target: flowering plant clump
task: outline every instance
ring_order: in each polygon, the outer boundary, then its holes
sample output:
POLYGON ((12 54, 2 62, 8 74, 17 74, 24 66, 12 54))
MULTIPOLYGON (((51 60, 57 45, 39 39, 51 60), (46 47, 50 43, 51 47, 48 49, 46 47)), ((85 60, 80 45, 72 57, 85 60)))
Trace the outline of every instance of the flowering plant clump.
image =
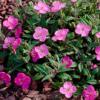
POLYGON ((27 90, 29 87, 31 82, 31 78, 23 73, 18 73, 16 78, 15 78, 14 82, 17 86, 21 86, 23 90, 27 90))
MULTIPOLYGON (((41 83, 46 82, 50 82, 52 85, 52 90, 57 90, 68 99, 70 98, 72 99, 77 96, 81 96, 84 100, 95 100, 100 92, 100 10, 98 8, 96 0, 42 0, 34 1, 34 0, 29 2, 26 6, 16 9, 12 16, 11 14, 1 22, 3 27, 1 32, 4 34, 6 33, 3 44, 1 45, 0 54, 0 58, 6 59, 4 61, 5 71, 12 75, 12 73, 17 72, 18 74, 14 76, 14 80, 15 86, 18 86, 22 88, 22 90, 28 90, 31 85, 31 81, 38 81, 41 83)), ((5 85, 9 84, 11 79, 9 75, 4 72, 0 72, 0 81, 4 81, 5 85)))
POLYGON ((75 86, 70 82, 65 82, 63 86, 63 87, 60 88, 60 93, 65 94, 65 95, 67 98, 71 98, 71 97, 77 90, 75 86))
POLYGON ((11 82, 11 76, 8 74, 4 72, 0 72, 0 82, 4 83, 6 86, 9 86, 11 82))
POLYGON ((83 96, 85 99, 86 100, 93 100, 97 97, 97 93, 92 85, 90 85, 85 89, 83 91, 83 96))

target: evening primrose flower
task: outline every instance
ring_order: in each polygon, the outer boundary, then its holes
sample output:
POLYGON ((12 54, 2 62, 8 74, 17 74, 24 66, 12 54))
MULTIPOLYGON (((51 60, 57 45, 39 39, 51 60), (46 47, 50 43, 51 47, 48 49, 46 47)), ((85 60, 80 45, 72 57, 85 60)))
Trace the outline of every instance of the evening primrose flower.
POLYGON ((72 96, 77 90, 76 86, 74 86, 71 82, 67 81, 69 82, 65 82, 62 87, 61 86, 59 92, 62 94, 64 94, 66 98, 71 98, 72 96))
POLYGON ((46 40, 48 33, 48 29, 40 27, 36 27, 35 29, 35 33, 33 34, 33 38, 42 42, 44 42, 46 40))
POLYGON ((39 1, 34 7, 35 10, 39 12, 37 13, 44 14, 45 14, 49 12, 50 10, 50 8, 45 2, 39 1))
POLYGON ((19 86, 24 90, 28 90, 31 82, 31 78, 25 74, 21 72, 19 73, 18 73, 16 78, 14 79, 14 83, 18 86, 19 86))
POLYGON ((83 94, 84 100, 95 100, 97 96, 97 93, 95 89, 92 85, 90 85, 85 89, 83 90, 83 94))
POLYGON ((3 48, 6 49, 9 47, 13 47, 12 48, 14 52, 15 53, 16 53, 16 49, 20 46, 22 41, 21 42, 21 38, 17 38, 17 39, 14 37, 6 37, 4 41, 3 48))
POLYGON ((2 83, 3 81, 5 85, 8 86, 10 85, 11 81, 11 77, 8 73, 4 72, 0 72, 0 80, 2 83))
POLYGON ((55 32, 53 37, 52 38, 53 41, 65 41, 67 35, 69 31, 69 29, 60 29, 55 32))
POLYGON ((90 31, 91 31, 91 27, 89 25, 82 23, 80 23, 76 26, 75 33, 82 36, 83 37, 87 37, 88 36, 90 31))
POLYGON ((21 38, 19 38, 15 39, 15 40, 12 44, 12 48, 14 52, 15 53, 16 53, 16 49, 20 46, 22 42, 21 38))
POLYGON ((31 50, 31 55, 33 62, 35 62, 39 59, 43 58, 49 54, 48 47, 44 44, 39 45, 41 46, 37 46, 33 47, 32 52, 31 50))
POLYGON ((64 8, 65 8, 66 4, 67 3, 63 3, 59 1, 54 1, 52 4, 51 8, 51 12, 57 12, 64 8))
POLYGON ((18 19, 13 16, 9 16, 6 20, 3 21, 3 26, 4 26, 11 30, 15 28, 18 24, 18 19))
POLYGON ((71 58, 70 57, 66 55, 66 57, 65 55, 62 59, 62 64, 65 64, 65 68, 70 68, 72 66, 73 62, 71 58))

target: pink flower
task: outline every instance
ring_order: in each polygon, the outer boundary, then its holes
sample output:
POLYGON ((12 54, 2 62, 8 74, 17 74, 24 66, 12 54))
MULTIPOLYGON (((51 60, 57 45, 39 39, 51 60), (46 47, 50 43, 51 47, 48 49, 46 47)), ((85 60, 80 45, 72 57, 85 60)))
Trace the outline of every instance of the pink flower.
POLYGON ((22 33, 22 27, 18 27, 15 31, 15 36, 16 38, 20 38, 20 37, 22 33))
POLYGON ((83 90, 83 94, 84 100, 95 100, 97 96, 97 93, 95 89, 92 85, 90 85, 85 89, 83 90))
POLYGON ((75 33, 81 35, 83 37, 87 37, 90 31, 91 31, 91 27, 90 26, 83 23, 80 23, 76 26, 75 33))
POLYGON ((18 24, 18 19, 13 16, 9 16, 6 20, 3 21, 3 26, 4 26, 11 30, 15 28, 18 24))
POLYGON ((39 58, 43 58, 49 54, 48 48, 45 44, 41 44, 43 45, 37 46, 34 48, 37 53, 39 57, 39 58))
POLYGON ((6 37, 4 41, 3 48, 6 49, 11 46, 14 52, 15 53, 16 53, 16 49, 20 46, 21 42, 21 38, 17 38, 17 39, 14 37, 6 37))
POLYGON ((96 69, 98 66, 96 64, 92 64, 91 67, 91 69, 96 69))
POLYGON ((15 54, 16 52, 16 50, 20 45, 22 41, 21 38, 17 38, 12 44, 12 47, 15 54))
POLYGON ((97 38, 100 38, 100 32, 97 32, 96 35, 97 38))
POLYGON ((67 35, 69 31, 68 29, 61 29, 57 30, 54 34, 55 34, 52 38, 53 41, 57 41, 57 40, 61 41, 65 41, 67 35))
POLYGON ((63 64, 67 65, 64 67, 69 68, 71 67, 73 63, 72 59, 70 59, 70 57, 66 55, 66 57, 65 55, 62 59, 62 64, 63 64))
POLYGON ((9 86, 11 81, 11 76, 8 74, 4 72, 0 72, 0 81, 2 81, 7 85, 5 86, 9 86))
POLYGON ((43 58, 49 54, 48 48, 45 44, 41 44, 43 45, 33 47, 32 52, 31 50, 31 54, 33 62, 37 62, 37 60, 43 58))
POLYGON ((55 1, 52 3, 51 12, 57 12, 64 8, 65 8, 66 4, 67 3, 63 3, 59 1, 55 1))
POLYGON ((44 42, 46 39, 48 34, 48 30, 45 28, 40 27, 36 27, 35 32, 33 35, 33 38, 42 42, 44 42))
POLYGON ((37 62, 39 58, 38 54, 35 50, 35 47, 34 47, 31 52, 32 61, 35 62, 37 62))
POLYGON ((4 41, 3 48, 6 49, 15 41, 15 37, 6 37, 4 41))
POLYGON ((28 90, 29 86, 31 82, 31 78, 25 74, 23 73, 18 73, 16 79, 15 77, 14 83, 18 86, 19 86, 24 90, 28 90))
POLYGON ((59 90, 61 94, 64 94, 66 98, 71 98, 72 96, 77 90, 76 86, 75 86, 70 82, 65 82, 61 88, 60 86, 60 90, 59 90))
POLYGON ((43 14, 45 14, 49 12, 50 10, 49 6, 44 2, 40 1, 34 6, 34 9, 38 11, 38 13, 43 14))
POLYGON ((95 53, 98 55, 100 55, 100 46, 97 46, 95 49, 95 53))
POLYGON ((99 62, 100 60, 100 46, 98 46, 95 48, 96 58, 99 62))
POLYGON ((71 0, 72 3, 76 3, 78 1, 76 0, 71 0))

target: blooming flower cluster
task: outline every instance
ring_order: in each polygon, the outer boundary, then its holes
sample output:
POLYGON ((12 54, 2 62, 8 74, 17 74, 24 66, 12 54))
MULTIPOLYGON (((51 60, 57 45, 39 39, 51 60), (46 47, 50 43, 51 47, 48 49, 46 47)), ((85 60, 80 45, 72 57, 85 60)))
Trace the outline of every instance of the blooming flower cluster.
POLYGON ((44 2, 40 1, 34 6, 34 8, 35 10, 39 12, 37 13, 44 14, 45 14, 49 12, 57 12, 64 8, 65 8, 65 6, 66 4, 59 1, 54 1, 51 6, 51 7, 44 2))
MULTIPOLYGON (((25 74, 23 73, 18 73, 16 79, 15 77, 14 83, 18 86, 22 86, 20 87, 24 90, 28 90, 29 87, 31 82, 31 78, 25 74)), ((0 81, 4 83, 7 87, 11 84, 11 77, 8 73, 4 72, 0 72, 0 81)))
MULTIPOLYGON (((51 13, 47 15, 48 16, 43 15, 43 18, 47 19, 46 26, 44 22, 41 26, 42 20, 41 22, 42 16, 41 14, 38 19, 40 18, 39 22, 36 23, 31 27, 35 27, 34 31, 33 36, 30 36, 34 39, 29 39, 29 36, 32 31, 27 35, 26 33, 25 35, 27 39, 24 41, 24 36, 22 37, 21 36, 24 31, 25 34, 27 30, 23 31, 24 25, 22 26, 19 20, 13 16, 9 16, 8 18, 3 21, 3 26, 10 30, 11 33, 15 33, 10 35, 12 36, 7 36, 4 41, 3 48, 6 49, 10 47, 16 55, 17 48, 22 44, 22 39, 26 44, 25 45, 25 49, 26 50, 21 50, 26 53, 29 50, 29 53, 27 53, 28 57, 24 60, 27 60, 27 58, 29 62, 26 67, 27 67, 29 63, 30 65, 34 63, 34 65, 37 64, 40 59, 46 58, 47 59, 45 64, 50 71, 49 71, 44 75, 43 73, 47 72, 43 70, 47 69, 46 68, 44 69, 40 68, 39 73, 44 76, 49 73, 50 75, 44 78, 45 79, 50 78, 51 82, 52 81, 52 77, 55 77, 56 73, 52 73, 57 71, 57 74, 60 77, 58 78, 63 77, 66 73, 66 71, 69 71, 67 74, 69 74, 69 78, 69 80, 74 80, 74 78, 79 79, 81 82, 81 76, 82 76, 83 80, 85 75, 86 78, 87 71, 91 71, 95 70, 98 66, 98 64, 91 61, 95 60, 95 62, 100 61, 100 45, 95 48, 96 59, 94 59, 94 57, 90 52, 95 49, 91 47, 85 52, 84 48, 87 49, 88 47, 88 43, 86 43, 88 40, 90 45, 92 45, 91 41, 93 39, 87 40, 92 37, 91 34, 93 29, 93 25, 91 24, 87 24, 82 21, 83 22, 80 22, 76 20, 75 21, 76 22, 72 22, 77 17, 78 20, 81 17, 76 15, 71 17, 71 18, 71 23, 67 26, 67 22, 63 25, 59 23, 60 21, 62 24, 66 17, 67 20, 66 14, 62 11, 59 16, 59 13, 55 14, 54 13, 58 12, 64 8, 66 7, 66 3, 64 3, 60 1, 55 1, 49 4, 41 0, 40 0, 34 5, 34 9, 37 13, 42 14, 51 13), (78 67, 72 68, 77 72, 73 72, 72 71, 73 75, 70 75, 70 71, 69 70, 73 71, 71 68, 74 63, 74 61, 78 61, 77 62, 78 67), (79 66, 79 64, 82 65, 86 64, 86 67, 83 72, 83 67, 79 66), (56 45, 57 44, 56 48, 60 49, 61 50, 56 50, 52 47, 56 45), (55 27, 53 30, 51 26, 49 30, 49 25, 53 25, 55 27), (30 49, 27 50, 26 43, 27 44, 30 49), (75 37, 74 39, 70 39, 69 37, 75 37), (61 63, 56 63, 55 59, 61 63), (57 19, 57 26, 54 24, 56 24, 56 17, 57 19), (64 67, 60 66, 61 64, 65 65, 64 67), (63 74, 62 77, 58 73, 63 74), (31 43, 35 45, 34 46, 29 44, 31 43), (52 20, 51 24, 48 22, 52 20), (50 50, 52 51, 49 51, 49 45, 50 46, 50 50), (52 19, 54 15, 55 19, 52 19), (59 21, 58 18, 62 18, 59 21), (91 67, 88 69, 88 65, 91 67), (64 56, 62 58, 62 55, 66 55, 64 56), (34 62, 31 62, 31 58, 32 60, 34 62), (79 73, 83 75, 78 75, 79 73), (52 24, 52 22, 55 22, 55 23, 52 24), (75 25, 75 27, 71 26, 75 25), (67 46, 67 42, 69 43, 67 46), (55 65, 57 66, 55 69, 55 65), (86 73, 85 70, 86 69, 87 69, 86 73), (82 41, 80 41, 81 38, 82 41), (73 57, 70 56, 73 55, 73 57), (50 14, 53 13, 52 15, 50 14), (82 60, 87 60, 85 61, 82 60), (51 61, 50 63, 48 62, 51 61), (86 63, 90 62, 87 64, 86 63), (85 44, 84 44, 84 40, 85 44)), ((78 85, 74 86, 77 82, 75 84, 70 81, 66 81, 60 88, 59 91, 61 94, 65 95, 66 98, 70 98, 76 93, 78 89, 78 85)), ((31 78, 23 72, 19 72, 14 80, 15 84, 20 87, 24 90, 28 90, 31 83, 31 78)), ((82 97, 83 95, 84 100, 93 100, 97 97, 97 93, 93 85, 90 85, 84 89, 83 92, 82 97)), ((4 72, 0 72, 0 81, 4 82, 4 83, 7 87, 11 83, 11 79, 10 75, 4 72)), ((100 36, 100 32, 96 31, 95 37, 98 37, 95 39, 99 40, 100 36)), ((70 0, 72 3, 74 7, 75 5, 73 4, 76 4, 77 0, 70 0)), ((73 7, 72 9, 71 7, 72 12, 71 15, 74 15, 73 7)), ((64 76, 65 77, 60 79, 64 81, 65 81, 66 76, 64 76)), ((92 84, 92 82, 87 82, 87 84, 92 84)), ((91 81, 93 78, 93 81, 95 77, 91 77, 91 81)), ((21 57, 24 58, 23 56, 20 52, 21 57)), ((44 63, 45 59, 42 62, 44 66, 44 63)), ((31 19, 30 23, 33 21, 31 19)), ((38 77, 38 74, 35 75, 38 77)), ((86 80, 88 81, 88 77, 86 80)), ((70 19, 69 17, 68 20, 70 20, 70 19)), ((24 22, 27 23, 27 21, 24 22)), ((41 66, 36 66, 39 67, 41 66)), ((81 83, 80 81, 79 84, 81 83)))
POLYGON ((8 47, 12 47, 14 53, 16 53, 16 50, 20 45, 22 41, 20 37, 22 33, 22 27, 19 26, 17 25, 19 24, 19 22, 18 19, 13 16, 9 16, 7 19, 3 21, 3 26, 7 27, 8 29, 13 30, 14 29, 15 30, 15 33, 14 34, 15 34, 15 36, 7 37, 5 38, 3 46, 4 49, 7 49, 8 47), (17 27, 18 26, 18 27, 17 27))
POLYGON ((18 24, 18 19, 13 16, 9 16, 3 23, 3 27, 4 26, 11 30, 15 28, 18 24))
POLYGON ((98 46, 95 48, 96 58, 99 62, 100 60, 100 46, 98 46))
POLYGON ((7 86, 9 86, 11 81, 11 79, 10 75, 4 72, 0 72, 0 81, 2 82, 7 86))
POLYGON ((65 41, 67 35, 69 31, 68 29, 60 29, 55 32, 53 37, 52 38, 53 41, 65 41))
POLYGON ((45 44, 41 44, 43 45, 33 47, 32 52, 31 50, 31 55, 33 62, 37 62, 37 60, 43 58, 49 54, 48 48, 45 44))
POLYGON ((75 33, 82 36, 83 37, 87 37, 88 36, 90 31, 91 31, 91 27, 90 26, 83 23, 80 23, 76 26, 75 33))
POLYGON ((24 90, 28 90, 29 87, 31 82, 31 78, 25 74, 23 73, 18 73, 16 79, 15 77, 14 83, 18 86, 19 86, 24 90))
POLYGON ((70 68, 71 67, 73 63, 72 59, 70 59, 70 57, 66 55, 66 57, 65 55, 62 59, 62 63, 65 64, 65 68, 70 68))
POLYGON ((6 49, 11 46, 13 50, 14 53, 16 53, 16 50, 20 45, 22 41, 21 42, 21 38, 17 38, 17 39, 14 37, 6 37, 4 41, 3 48, 6 49))
POLYGON ((71 82, 67 81, 69 82, 65 82, 61 88, 60 86, 60 90, 59 90, 62 95, 63 93, 66 97, 67 98, 71 98, 72 96, 77 90, 76 86, 74 86, 71 82))
POLYGON ((48 34, 48 30, 45 28, 40 27, 36 27, 35 29, 35 33, 33 34, 33 38, 42 42, 44 42, 46 39, 48 34))
POLYGON ((85 89, 83 90, 83 94, 84 100, 95 100, 97 96, 97 93, 95 89, 92 85, 90 85, 85 89))

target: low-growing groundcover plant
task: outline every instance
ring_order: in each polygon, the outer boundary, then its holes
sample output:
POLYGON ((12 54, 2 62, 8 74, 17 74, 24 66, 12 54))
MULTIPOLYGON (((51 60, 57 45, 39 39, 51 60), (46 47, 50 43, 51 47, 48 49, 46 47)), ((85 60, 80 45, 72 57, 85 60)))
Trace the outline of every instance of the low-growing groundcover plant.
POLYGON ((23 91, 29 90, 30 85, 33 80, 44 82, 46 81, 51 83, 53 87, 52 90, 57 90, 63 95, 67 98, 73 98, 71 97, 82 95, 83 100, 95 100, 99 94, 100 90, 100 14, 99 7, 96 0, 40 0, 36 0, 38 1, 33 0, 28 3, 27 6, 16 9, 13 15, 8 15, 2 23, 3 26, 2 33, 7 33, 5 37, 4 42, 2 46, 3 50, 0 51, 0 58, 4 59, 4 64, 5 68, 4 71, 0 72, 0 81, 4 82, 5 86, 10 86, 13 80, 16 87, 21 87, 23 91), (15 74, 14 79, 12 78, 12 74, 15 74))

